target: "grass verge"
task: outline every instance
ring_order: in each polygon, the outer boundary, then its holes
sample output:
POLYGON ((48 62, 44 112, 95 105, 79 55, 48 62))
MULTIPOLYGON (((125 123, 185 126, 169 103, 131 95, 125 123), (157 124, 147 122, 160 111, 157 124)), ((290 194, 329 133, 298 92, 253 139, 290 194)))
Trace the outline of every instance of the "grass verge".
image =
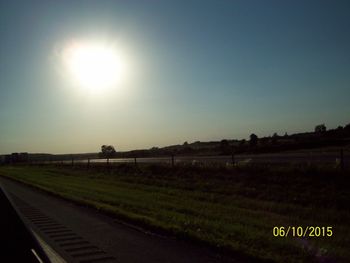
POLYGON ((213 246, 251 258, 275 262, 323 262, 329 260, 340 262, 349 262, 350 254, 347 246, 350 242, 350 212, 348 208, 350 199, 350 175, 344 172, 312 168, 304 169, 284 168, 267 168, 247 167, 239 169, 178 167, 173 169, 155 165, 145 166, 140 169, 127 165, 120 165, 108 171, 101 167, 88 170, 77 167, 75 169, 49 166, 36 167, 20 166, 16 167, 6 166, 0 167, 0 175, 17 180, 74 201, 92 206, 100 210, 143 226, 168 232, 179 236, 202 241, 213 246), (332 227, 333 233, 332 237, 274 237, 272 231, 275 226, 302 226, 305 230, 306 226, 332 227))

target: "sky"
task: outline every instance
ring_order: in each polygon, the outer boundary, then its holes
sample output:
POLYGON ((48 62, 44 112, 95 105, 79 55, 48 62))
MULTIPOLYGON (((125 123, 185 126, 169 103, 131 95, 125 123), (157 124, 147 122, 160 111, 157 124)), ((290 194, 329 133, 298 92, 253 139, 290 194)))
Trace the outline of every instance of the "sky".
POLYGON ((258 0, 168 1, 107 1, 103 0, 65 1, 0 1, 0 153, 23 152, 68 153, 97 152, 103 144, 111 144, 119 151, 166 146, 185 142, 248 138, 252 132, 260 137, 268 135, 312 131, 317 124, 325 123, 329 129, 350 123, 350 5, 349 1, 262 1, 258 0), (91 92, 73 81, 62 61, 62 57, 68 45, 75 42, 86 43, 102 42, 114 46, 124 63, 125 73, 113 88, 91 92))

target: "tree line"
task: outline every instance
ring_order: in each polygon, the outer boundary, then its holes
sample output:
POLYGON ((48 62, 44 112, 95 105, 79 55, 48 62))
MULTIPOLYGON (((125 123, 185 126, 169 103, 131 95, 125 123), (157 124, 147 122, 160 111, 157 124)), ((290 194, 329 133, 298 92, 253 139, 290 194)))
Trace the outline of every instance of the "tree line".
POLYGON ((191 143, 185 142, 181 145, 176 145, 159 148, 155 147, 148 149, 123 152, 117 152, 113 145, 102 145, 99 156, 105 158, 122 157, 126 158, 135 157, 151 157, 177 155, 223 155, 247 153, 262 153, 277 152, 289 150, 307 149, 331 146, 344 146, 350 144, 350 124, 344 126, 339 126, 335 129, 327 129, 326 124, 320 124, 315 126, 314 131, 289 135, 286 133, 279 135, 275 133, 271 136, 267 136, 259 138, 255 133, 250 134, 249 139, 235 140, 224 139, 214 142, 202 142, 198 141, 191 143))

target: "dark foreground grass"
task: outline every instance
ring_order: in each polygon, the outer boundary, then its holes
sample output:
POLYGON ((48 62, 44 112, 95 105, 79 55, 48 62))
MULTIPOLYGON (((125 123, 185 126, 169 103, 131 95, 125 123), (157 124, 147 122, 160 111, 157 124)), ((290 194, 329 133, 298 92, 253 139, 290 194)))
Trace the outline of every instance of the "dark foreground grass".
POLYGON ((250 258, 249 263, 252 258, 278 262, 350 262, 350 241, 350 173, 313 169, 276 168, 272 169, 251 167, 230 169, 218 168, 197 168, 185 167, 173 169, 159 166, 146 166, 139 169, 126 165, 112 168, 107 174, 101 167, 88 170, 81 168, 60 168, 51 166, 35 167, 0 167, 0 175, 15 179, 78 202, 90 205, 98 209, 135 223, 167 231, 179 236, 200 240, 212 245, 250 258), (276 226, 309 226, 332 227, 333 233, 332 237, 274 237, 271 230, 276 226))

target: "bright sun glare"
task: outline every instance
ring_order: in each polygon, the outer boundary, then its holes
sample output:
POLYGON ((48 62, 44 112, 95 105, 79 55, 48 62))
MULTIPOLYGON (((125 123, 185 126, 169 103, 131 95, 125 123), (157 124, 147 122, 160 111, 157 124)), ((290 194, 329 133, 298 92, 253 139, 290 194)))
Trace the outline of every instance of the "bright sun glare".
POLYGON ((67 48, 64 57, 65 62, 68 69, 77 84, 93 91, 99 91, 116 86, 121 76, 121 61, 114 47, 103 44, 89 43, 74 43, 67 48))

